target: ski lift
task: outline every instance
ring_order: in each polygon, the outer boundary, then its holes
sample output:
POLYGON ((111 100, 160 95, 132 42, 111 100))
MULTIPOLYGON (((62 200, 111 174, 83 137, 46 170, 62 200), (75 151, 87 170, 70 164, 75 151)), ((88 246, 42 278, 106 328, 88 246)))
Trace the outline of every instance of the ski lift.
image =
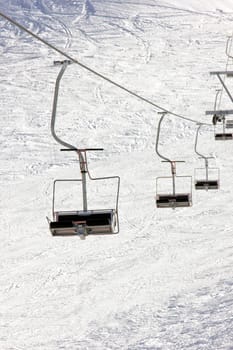
POLYGON ((206 115, 213 115, 212 122, 214 126, 214 130, 215 140, 217 141, 232 140, 233 138, 233 133, 231 132, 226 132, 226 128, 227 129, 233 128, 233 121, 227 119, 229 115, 233 114, 233 110, 217 110, 217 101, 219 94, 222 91, 218 89, 215 98, 214 110, 212 111, 206 111, 206 115), (216 132, 216 128, 220 123, 222 128, 221 132, 216 132))
POLYGON ((215 190, 219 189, 219 178, 220 170, 217 168, 209 168, 209 159, 214 158, 212 157, 207 157, 203 155, 199 152, 197 151, 197 147, 198 137, 201 126, 202 128, 202 124, 201 123, 198 128, 196 133, 195 148, 195 152, 200 158, 204 160, 205 164, 205 168, 196 168, 195 171, 195 189, 198 190, 215 190), (199 179, 197 175, 199 171, 200 172, 202 173, 202 177, 200 178, 199 179), (211 178, 210 176, 211 172, 213 174, 211 178))
POLYGON ((192 204, 192 176, 176 176, 176 163, 180 163, 184 161, 173 161, 162 155, 158 150, 159 138, 162 120, 167 112, 162 112, 162 115, 159 121, 157 134, 156 145, 156 152, 160 158, 164 160, 161 162, 166 162, 170 163, 171 167, 171 176, 161 177, 156 177, 156 206, 159 208, 170 208, 174 209, 178 207, 190 207, 192 204), (182 180, 182 184, 186 179, 190 187, 190 192, 176 192, 176 185, 178 180, 182 180), (159 190, 159 186, 161 182, 165 181, 170 183, 169 190, 166 187, 166 193, 159 190))
POLYGON ((91 149, 73 149, 62 149, 62 151, 73 151, 78 154, 82 179, 58 179, 54 181, 53 188, 53 209, 52 207, 53 221, 49 222, 51 232, 53 236, 63 236, 76 235, 85 236, 89 234, 111 234, 119 232, 118 207, 119 190, 120 180, 118 176, 94 178, 91 177, 88 168, 86 152, 91 151, 100 151, 104 150, 95 148, 91 149), (108 180, 113 179, 117 180, 116 206, 114 209, 88 210, 87 199, 87 188, 86 177, 88 175, 89 179, 93 181, 102 180, 108 180), (56 184, 61 183, 65 184, 69 182, 81 182, 82 188, 83 208, 80 210, 56 211, 55 207, 56 199, 56 184))
POLYGON ((57 104, 60 81, 70 61, 64 61, 60 62, 56 60, 55 65, 61 64, 62 66, 57 78, 55 88, 51 126, 51 131, 52 135, 57 142, 66 147, 66 149, 61 149, 61 151, 73 151, 77 153, 80 165, 81 179, 58 179, 53 182, 53 195, 52 214, 53 220, 48 220, 51 233, 54 236, 65 236, 78 235, 83 238, 90 234, 98 235, 99 234, 115 234, 119 232, 118 203, 119 198, 120 178, 119 176, 110 176, 106 177, 92 178, 88 169, 87 156, 87 152, 92 151, 102 151, 102 148, 88 148, 80 149, 62 140, 56 135, 55 128, 55 124, 57 104), (110 209, 88 210, 87 191, 87 176, 91 181, 106 180, 113 180, 117 183, 115 207, 110 209), (78 210, 71 210, 57 211, 55 207, 56 197, 56 187, 58 183, 66 184, 72 182, 79 182, 82 186, 82 197, 83 207, 78 210))
MULTIPOLYGON (((217 101, 219 93, 223 91, 224 90, 227 95, 232 103, 233 103, 233 97, 231 93, 226 84, 225 79, 221 77, 224 76, 228 78, 232 78, 233 76, 233 71, 231 70, 227 70, 223 71, 214 71, 209 73, 212 75, 216 75, 220 82, 222 86, 222 89, 217 91, 216 97, 215 98, 214 111, 207 111, 206 114, 208 115, 212 114, 213 116, 213 122, 214 126, 216 126, 218 122, 222 124, 222 132, 215 133, 215 140, 232 140, 233 138, 233 133, 229 132, 226 132, 226 129, 232 129, 233 127, 233 121, 231 120, 227 121, 226 115, 233 114, 233 110, 219 111, 217 109, 217 101)), ((227 57, 231 59, 233 58, 230 54, 230 53, 232 46, 232 36, 228 38, 226 45, 226 50, 225 50, 227 57)))

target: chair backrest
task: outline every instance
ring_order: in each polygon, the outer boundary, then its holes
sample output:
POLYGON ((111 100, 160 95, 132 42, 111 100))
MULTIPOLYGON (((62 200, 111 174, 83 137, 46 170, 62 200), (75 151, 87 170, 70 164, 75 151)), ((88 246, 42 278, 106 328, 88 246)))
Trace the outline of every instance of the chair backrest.
POLYGON ((233 120, 227 120, 226 123, 226 128, 231 129, 229 128, 233 128, 233 120))
POLYGON ((58 212, 57 215, 57 221, 60 222, 66 222, 71 224, 74 222, 85 222, 86 226, 110 225, 112 221, 113 214, 113 210, 110 210, 106 211, 101 211, 73 212, 58 212))

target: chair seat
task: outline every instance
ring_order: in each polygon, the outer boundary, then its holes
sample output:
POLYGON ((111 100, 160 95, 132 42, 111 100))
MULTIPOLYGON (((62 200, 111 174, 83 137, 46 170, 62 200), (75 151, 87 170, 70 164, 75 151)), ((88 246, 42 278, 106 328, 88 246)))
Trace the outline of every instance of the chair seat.
POLYGON ((219 181, 217 180, 197 180, 195 183, 195 189, 200 190, 217 189, 219 188, 219 181))
POLYGON ((215 140, 232 140, 233 138, 233 134, 231 133, 218 133, 216 134, 215 135, 215 140))
POLYGON ((178 194, 174 195, 168 194, 170 195, 162 194, 161 195, 157 195, 156 200, 156 204, 158 208, 168 208, 183 207, 187 207, 191 206, 192 202, 191 201, 191 195, 189 194, 178 194))
POLYGON ((84 232, 88 234, 101 234, 114 233, 114 229, 116 224, 116 215, 115 210, 97 211, 92 210, 90 211, 55 212, 56 221, 50 222, 50 230, 52 235, 65 236, 74 235, 78 235, 84 232))

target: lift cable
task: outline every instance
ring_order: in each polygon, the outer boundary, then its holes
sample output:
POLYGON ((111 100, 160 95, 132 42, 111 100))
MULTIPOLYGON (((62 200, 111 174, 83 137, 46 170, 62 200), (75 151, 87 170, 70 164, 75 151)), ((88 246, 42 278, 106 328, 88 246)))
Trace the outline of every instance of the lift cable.
MULTIPOLYGON (((2 17, 23 31, 34 37, 36 39, 57 52, 65 57, 72 62, 77 64, 84 69, 90 72, 96 76, 123 90, 129 94, 143 101, 148 104, 149 104, 158 109, 169 114, 177 117, 194 123, 199 125, 200 123, 201 122, 195 120, 170 111, 162 107, 148 99, 138 94, 118 83, 109 78, 93 69, 84 64, 80 62, 63 51, 55 46, 51 44, 16 21, 8 16, 1 12, 0 11, 0 16, 2 17)), ((210 126, 212 124, 205 123, 201 123, 201 124, 210 126)))

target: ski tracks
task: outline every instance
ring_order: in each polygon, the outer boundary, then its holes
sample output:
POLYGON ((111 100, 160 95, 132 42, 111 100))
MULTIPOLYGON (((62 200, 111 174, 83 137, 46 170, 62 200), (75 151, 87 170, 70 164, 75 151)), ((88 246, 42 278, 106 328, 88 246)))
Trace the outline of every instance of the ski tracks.
MULTIPOLYGON (((60 17, 64 18, 64 14, 59 15, 55 13, 54 12, 54 16, 51 16, 51 11, 47 6, 44 0, 38 0, 38 6, 45 16, 46 19, 46 17, 49 19, 54 19, 52 20, 58 23, 58 24, 61 28, 62 32, 64 32, 66 37, 66 42, 64 46, 66 50, 67 49, 70 48, 72 44, 72 33, 68 26, 60 17)), ((67 17, 69 17, 68 14, 67 17)), ((66 13, 65 16, 66 18, 66 13)))
POLYGON ((141 31, 137 35, 135 32, 135 28, 137 32, 138 31, 137 26, 134 25, 134 20, 133 22, 127 21, 129 20, 127 20, 121 21, 123 22, 119 24, 115 23, 109 23, 109 25, 115 28, 120 31, 126 33, 124 34, 129 35, 136 39, 139 44, 138 47, 142 46, 144 55, 143 54, 144 61, 146 64, 149 63, 151 56, 151 47, 149 42, 142 38, 140 34, 142 34, 141 31))
POLYGON ((57 18, 56 17, 56 21, 60 24, 63 29, 63 32, 64 30, 66 36, 66 40, 65 49, 69 49, 70 48, 72 44, 73 36, 71 31, 67 25, 61 20, 57 18))

